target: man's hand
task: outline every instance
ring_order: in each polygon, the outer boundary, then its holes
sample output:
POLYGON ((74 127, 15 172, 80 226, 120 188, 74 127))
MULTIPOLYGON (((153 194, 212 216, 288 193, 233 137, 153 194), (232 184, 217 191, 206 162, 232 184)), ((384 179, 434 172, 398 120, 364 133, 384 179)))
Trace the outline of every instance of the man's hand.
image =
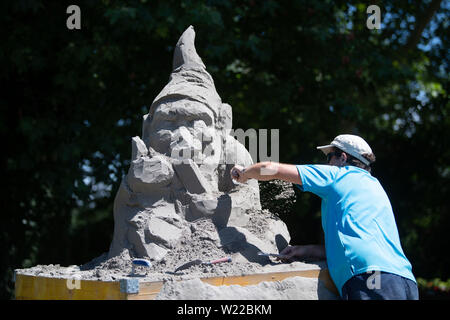
POLYGON ((278 259, 284 262, 290 261, 302 258, 304 258, 306 251, 304 246, 289 246, 280 252, 280 255, 283 255, 284 257, 278 259))
POLYGON ((233 167, 230 172, 232 179, 233 179, 240 183, 245 183, 248 179, 245 174, 245 168, 241 166, 237 165, 233 167))
POLYGON ((284 261, 282 262, 290 261, 298 259, 306 259, 313 258, 321 260, 326 259, 325 249, 323 245, 299 245, 295 246, 289 246, 280 252, 280 254, 286 256, 278 260, 284 261))

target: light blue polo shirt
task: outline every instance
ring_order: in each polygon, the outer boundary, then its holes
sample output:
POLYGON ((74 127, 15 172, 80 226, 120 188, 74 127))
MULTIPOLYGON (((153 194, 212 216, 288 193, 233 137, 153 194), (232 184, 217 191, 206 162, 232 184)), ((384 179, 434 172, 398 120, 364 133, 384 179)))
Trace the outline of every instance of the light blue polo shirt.
POLYGON ((374 270, 393 273, 415 281, 411 266, 402 249, 392 208, 388 197, 378 180, 365 170, 354 166, 341 167, 326 165, 296 165, 303 185, 297 185, 301 190, 316 194, 322 199, 321 212, 322 225, 325 236, 325 246, 328 266, 330 274, 340 294, 342 295, 342 288, 346 281, 355 275, 374 270))

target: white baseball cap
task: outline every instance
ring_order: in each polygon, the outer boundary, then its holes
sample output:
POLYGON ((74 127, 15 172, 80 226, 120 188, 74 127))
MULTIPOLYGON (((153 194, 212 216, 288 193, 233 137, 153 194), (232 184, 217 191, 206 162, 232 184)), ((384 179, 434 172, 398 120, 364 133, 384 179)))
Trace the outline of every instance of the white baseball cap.
POLYGON ((362 138, 358 136, 349 134, 345 134, 335 137, 334 140, 328 145, 323 146, 319 146, 316 148, 323 151, 326 155, 333 150, 333 147, 339 148, 341 150, 351 155, 365 164, 370 166, 370 161, 361 155, 366 154, 372 154, 372 150, 366 141, 362 138))

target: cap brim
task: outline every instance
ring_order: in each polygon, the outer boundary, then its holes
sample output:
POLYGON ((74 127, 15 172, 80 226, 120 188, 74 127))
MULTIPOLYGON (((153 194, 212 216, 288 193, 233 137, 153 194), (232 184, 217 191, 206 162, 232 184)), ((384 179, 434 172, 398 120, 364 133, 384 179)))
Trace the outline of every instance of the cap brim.
POLYGON ((335 146, 331 145, 324 145, 326 146, 321 146, 315 147, 319 150, 320 150, 326 155, 332 151, 335 146))

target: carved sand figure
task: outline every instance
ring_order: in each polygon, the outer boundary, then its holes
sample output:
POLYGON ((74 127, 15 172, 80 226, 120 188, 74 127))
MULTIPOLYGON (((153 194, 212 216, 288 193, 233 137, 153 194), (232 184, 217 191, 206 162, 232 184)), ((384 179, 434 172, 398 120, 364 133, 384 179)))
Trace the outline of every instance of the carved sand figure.
POLYGON ((213 80, 196 51, 194 44, 195 32, 191 25, 181 36, 175 48, 172 72, 168 83, 154 100, 147 115, 143 119, 142 140, 139 136, 132 138, 132 160, 128 174, 124 177, 114 202, 114 235, 108 258, 120 255, 126 250, 132 258, 147 258, 153 261, 160 261, 172 249, 178 246, 181 236, 191 232, 190 224, 200 219, 210 219, 214 224, 222 245, 232 251, 241 252, 249 260, 255 261, 265 259, 257 256, 257 251, 278 251, 276 239, 287 245, 290 239, 286 226, 279 220, 267 221, 267 238, 259 239, 246 228, 252 216, 256 220, 261 209, 258 184, 256 180, 240 185, 233 184, 229 170, 236 164, 247 166, 253 163, 250 153, 230 133, 232 126, 232 110, 230 105, 223 103, 215 88, 213 80))
MULTIPOLYGON (((308 270, 319 270, 325 267, 325 263, 312 264, 296 261, 287 264, 273 261, 268 256, 258 255, 259 251, 275 253, 285 248, 291 239, 286 225, 270 211, 261 207, 258 180, 253 180, 243 184, 235 184, 230 176, 230 170, 236 165, 247 167, 254 163, 247 149, 232 136, 232 109, 230 105, 223 103, 215 88, 213 80, 195 49, 194 43, 195 33, 193 27, 189 27, 181 36, 175 48, 172 72, 168 83, 154 100, 143 120, 142 137, 136 136, 131 139, 131 162, 128 173, 122 180, 114 201, 114 232, 109 251, 80 266, 38 265, 32 268, 16 270, 17 274, 68 279, 98 280, 105 282, 132 279, 146 282, 163 281, 164 285, 157 299, 268 299, 313 299, 334 297, 319 280, 296 277, 286 282, 247 287, 233 286, 232 290, 201 285, 199 278, 308 270), (231 256, 232 262, 205 265, 193 264, 179 272, 173 272, 192 260, 210 261, 231 256), (151 264, 141 276, 133 273, 132 260, 137 258, 151 264)), ((295 198, 290 184, 292 195, 285 195, 284 204, 295 198)), ((274 207, 282 209, 272 201, 274 207)))

